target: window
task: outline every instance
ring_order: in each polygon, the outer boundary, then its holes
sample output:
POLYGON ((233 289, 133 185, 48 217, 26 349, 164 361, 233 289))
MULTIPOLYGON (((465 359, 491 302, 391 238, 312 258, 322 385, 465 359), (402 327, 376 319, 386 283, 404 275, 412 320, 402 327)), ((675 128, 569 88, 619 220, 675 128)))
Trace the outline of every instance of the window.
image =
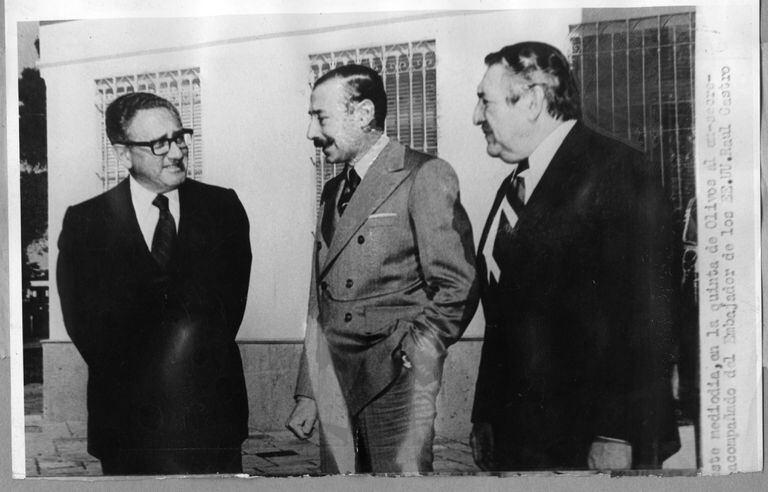
POLYGON ((96 108, 100 112, 102 164, 100 175, 105 190, 110 189, 128 175, 127 170, 118 164, 116 155, 107 137, 104 119, 104 114, 110 102, 121 95, 131 92, 146 92, 155 93, 173 103, 180 113, 183 127, 195 129, 189 153, 187 175, 192 178, 202 179, 202 148, 201 103, 199 67, 179 70, 112 77, 95 80, 96 90, 96 108))
MULTIPOLYGON (((407 43, 351 49, 342 51, 310 55, 310 78, 313 83, 323 74, 338 66, 354 63, 374 68, 382 76, 387 94, 387 102, 388 108, 385 129, 387 135, 414 149, 437 155, 436 75, 435 40, 427 40, 407 43)), ((321 151, 317 150, 315 155, 316 171, 316 189, 318 202, 324 184, 343 169, 343 164, 327 164, 321 151)))
POLYGON ((613 21, 588 23, 570 26, 573 71, 579 81, 584 119, 596 126, 643 148, 650 161, 659 168, 663 185, 668 191, 680 220, 688 203, 695 195, 693 114, 694 110, 694 12, 656 16, 613 21))

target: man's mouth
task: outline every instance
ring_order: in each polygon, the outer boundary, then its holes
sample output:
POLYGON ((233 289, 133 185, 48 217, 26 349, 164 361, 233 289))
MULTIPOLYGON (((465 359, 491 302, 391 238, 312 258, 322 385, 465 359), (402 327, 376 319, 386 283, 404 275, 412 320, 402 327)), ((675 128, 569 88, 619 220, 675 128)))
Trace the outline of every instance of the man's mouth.
POLYGON ((163 166, 163 167, 172 171, 185 171, 185 165, 183 161, 179 161, 177 162, 171 162, 170 164, 163 166))
POLYGON ((334 140, 332 139, 314 139, 313 142, 315 147, 318 148, 322 149, 325 153, 327 153, 329 148, 334 144, 334 140))

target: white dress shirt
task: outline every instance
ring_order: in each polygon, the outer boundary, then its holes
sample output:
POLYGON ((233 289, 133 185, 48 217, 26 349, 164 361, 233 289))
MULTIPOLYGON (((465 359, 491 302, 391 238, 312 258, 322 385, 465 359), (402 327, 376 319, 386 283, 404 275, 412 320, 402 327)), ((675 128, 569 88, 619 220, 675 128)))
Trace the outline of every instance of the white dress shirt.
MULTIPOLYGON (((159 217, 159 209, 152 203, 158 194, 145 188, 130 175, 129 180, 130 193, 134 211, 143 236, 149 250, 151 251, 152 242, 154 233, 159 217)), ((180 215, 180 206, 178 190, 173 190, 164 194, 168 199, 169 209, 173 217, 176 227, 177 232, 178 230, 180 215)))

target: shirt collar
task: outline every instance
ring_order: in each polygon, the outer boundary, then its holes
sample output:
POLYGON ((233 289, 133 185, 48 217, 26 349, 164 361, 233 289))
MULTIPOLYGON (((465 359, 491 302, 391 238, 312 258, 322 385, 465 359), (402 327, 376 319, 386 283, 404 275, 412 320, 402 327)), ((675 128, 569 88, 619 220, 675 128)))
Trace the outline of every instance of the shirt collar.
POLYGON ((389 142, 390 140, 386 134, 382 134, 379 138, 363 156, 355 162, 350 162, 349 165, 353 167, 362 180, 370 167, 389 142))
POLYGON ((560 147, 570 131, 576 123, 575 118, 562 123, 545 138, 537 147, 528 158, 529 168, 519 174, 525 179, 526 189, 526 203, 530 196, 551 162, 555 154, 560 147))
MULTIPOLYGON (((131 175, 129 175, 129 184, 131 197, 135 211, 138 217, 142 215, 153 206, 152 203, 157 195, 157 194, 147 189, 143 186, 131 175)), ((174 189, 164 194, 169 200, 175 204, 179 203, 178 189, 174 189)), ((173 203, 169 206, 173 209, 173 203)))

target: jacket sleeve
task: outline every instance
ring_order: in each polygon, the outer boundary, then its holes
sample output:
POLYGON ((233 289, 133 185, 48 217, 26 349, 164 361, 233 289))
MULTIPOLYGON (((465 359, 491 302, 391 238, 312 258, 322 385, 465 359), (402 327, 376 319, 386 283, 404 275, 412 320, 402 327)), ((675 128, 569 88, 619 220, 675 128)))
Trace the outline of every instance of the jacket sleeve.
MULTIPOLYGON (((308 366, 308 357, 316 357, 312 351, 315 345, 310 342, 311 338, 310 333, 305 332, 305 339, 299 363, 299 368, 296 385, 294 393, 294 398, 301 396, 314 399, 314 394, 308 366)), ((316 321, 319 314, 316 286, 316 274, 317 248, 313 248, 313 257, 311 271, 307 319, 305 330, 320 329, 316 321)))
POLYGON ((450 165, 437 158, 424 163, 416 172, 409 198, 408 208, 417 245, 419 261, 430 300, 422 313, 412 320, 415 329, 404 337, 401 348, 410 356, 414 354, 416 348, 441 356, 463 333, 475 312, 479 298, 478 285, 475 266, 474 241, 470 222, 460 200, 458 179, 450 165))
POLYGON ((604 375, 600 381, 605 398, 595 406, 597 435, 625 439, 633 445, 635 463, 656 467, 679 446, 672 405, 671 370, 674 325, 678 320, 676 309, 679 294, 677 273, 680 265, 675 265, 674 238, 671 208, 657 179, 650 173, 641 154, 634 153, 624 158, 632 165, 614 166, 614 174, 606 177, 604 194, 609 197, 599 210, 603 210, 601 242, 597 244, 602 253, 598 276, 608 317, 613 323, 603 329, 605 344, 598 358, 602 363, 595 373, 604 375))
POLYGON ((503 404, 498 401, 504 393, 498 389, 502 388, 508 371, 504 363, 508 356, 505 352, 506 346, 500 336, 499 328, 491 324, 486 324, 484 338, 475 389, 471 419, 471 423, 488 423, 496 421, 502 412, 503 404))
POLYGON ((104 338, 104 330, 99 329, 99 321, 102 317, 101 312, 106 308, 99 294, 100 290, 99 283, 93 274, 94 266, 88 264, 89 252, 86 246, 88 235, 88 220, 78 213, 75 208, 69 207, 65 214, 62 230, 58 240, 59 253, 56 268, 57 285, 66 331, 88 365, 93 366, 99 358, 106 356, 105 351, 110 345, 104 338))

